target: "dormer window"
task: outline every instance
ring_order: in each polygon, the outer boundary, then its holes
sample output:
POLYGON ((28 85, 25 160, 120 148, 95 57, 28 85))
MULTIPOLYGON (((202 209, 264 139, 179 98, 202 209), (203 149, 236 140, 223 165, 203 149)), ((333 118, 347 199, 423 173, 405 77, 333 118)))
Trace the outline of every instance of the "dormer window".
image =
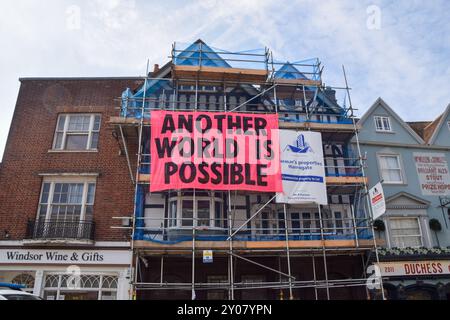
POLYGON ((450 129, 450 121, 448 121, 447 124, 449 131, 450 129))
POLYGON ((390 118, 385 116, 375 116, 374 119, 375 123, 376 131, 381 132, 392 132, 392 130, 390 122, 390 118))

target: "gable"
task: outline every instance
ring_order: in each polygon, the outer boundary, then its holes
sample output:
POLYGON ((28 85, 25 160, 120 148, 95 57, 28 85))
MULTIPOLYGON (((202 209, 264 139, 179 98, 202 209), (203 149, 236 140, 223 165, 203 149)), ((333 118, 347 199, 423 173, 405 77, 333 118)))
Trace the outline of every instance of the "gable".
MULTIPOLYGON (((190 45, 185 49, 177 54, 174 62, 179 65, 197 65, 201 62, 202 66, 207 66, 224 67, 229 68, 230 66, 212 49, 201 40, 197 40, 196 42, 190 45)), ((126 91, 123 93, 124 97, 135 98, 143 98, 145 90, 145 97, 151 97, 156 94, 157 95, 163 91, 169 92, 173 90, 172 82, 158 79, 152 79, 147 84, 141 86, 134 95, 130 96, 130 93, 126 91)), ((158 75, 158 78, 166 78, 170 72, 169 64, 167 64, 158 75)))
POLYGON ((386 199, 387 208, 392 209, 424 209, 428 208, 430 203, 427 201, 408 193, 404 192, 400 192, 386 199))
MULTIPOLYGON (((318 101, 330 110, 336 114, 342 114, 346 111, 342 107, 337 104, 338 103, 331 98, 323 91, 328 89, 319 88, 312 86, 305 86, 305 91, 308 91, 314 94, 317 92, 316 100, 318 101)), ((295 79, 307 79, 309 78, 297 68, 296 69, 295 65, 287 61, 282 67, 275 72, 274 78, 279 79, 286 79, 290 80, 295 79)))
POLYGON ((428 128, 432 132, 428 141, 429 144, 443 146, 450 146, 450 128, 449 124, 450 120, 450 103, 444 113, 433 122, 438 124, 433 128, 428 128))
POLYGON ((415 132, 380 98, 379 98, 364 115, 359 122, 361 129, 359 136, 361 141, 380 142, 411 144, 423 144, 424 142, 422 138, 415 132), (375 120, 375 116, 382 116, 389 117, 392 132, 380 132, 376 130, 375 120))
POLYGON ((231 66, 218 54, 210 47, 200 40, 198 40, 189 46, 185 49, 181 51, 177 51, 174 61, 175 65, 194 66, 200 66, 216 67, 231 68, 231 66))
POLYGON ((280 69, 275 72, 274 77, 274 78, 279 79, 307 79, 307 77, 291 64, 292 63, 286 62, 280 69))

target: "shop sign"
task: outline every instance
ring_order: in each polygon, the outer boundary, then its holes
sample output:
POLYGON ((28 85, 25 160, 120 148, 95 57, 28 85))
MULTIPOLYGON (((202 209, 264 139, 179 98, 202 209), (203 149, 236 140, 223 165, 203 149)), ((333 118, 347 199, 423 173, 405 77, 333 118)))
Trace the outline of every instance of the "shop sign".
POLYGON ((131 259, 131 251, 121 250, 61 250, 15 249, 0 249, 0 264, 64 264, 97 265, 101 264, 106 265, 125 265, 130 263, 131 259))
POLYGON ((445 154, 439 153, 414 153, 413 155, 419 180, 419 185, 423 195, 438 196, 446 196, 450 195, 450 174, 445 154))
POLYGON ((433 275, 441 275, 450 274, 450 261, 437 260, 435 261, 416 261, 384 262, 379 263, 382 277, 391 276, 410 276, 433 275))

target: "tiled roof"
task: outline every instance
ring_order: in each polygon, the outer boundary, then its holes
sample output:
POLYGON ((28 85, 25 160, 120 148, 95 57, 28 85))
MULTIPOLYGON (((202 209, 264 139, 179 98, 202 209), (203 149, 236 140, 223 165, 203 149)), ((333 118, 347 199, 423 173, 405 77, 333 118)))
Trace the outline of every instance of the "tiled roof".
POLYGON ((419 136, 425 140, 424 135, 424 130, 430 123, 431 125, 431 121, 418 121, 416 122, 406 122, 419 136))

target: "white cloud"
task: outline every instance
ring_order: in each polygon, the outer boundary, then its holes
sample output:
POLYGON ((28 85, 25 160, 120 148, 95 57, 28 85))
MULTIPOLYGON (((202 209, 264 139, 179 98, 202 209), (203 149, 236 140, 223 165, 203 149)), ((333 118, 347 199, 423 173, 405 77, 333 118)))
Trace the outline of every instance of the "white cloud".
POLYGON ((200 37, 213 46, 231 50, 242 50, 268 46, 279 60, 299 61, 306 58, 320 57, 326 67, 324 77, 327 84, 343 85, 341 65, 345 64, 351 85, 354 104, 360 109, 359 114, 368 108, 377 97, 381 96, 406 120, 432 119, 438 115, 450 101, 448 86, 450 78, 450 28, 447 19, 450 3, 444 0, 437 0, 432 3, 419 1, 399 1, 392 3, 384 0, 362 1, 301 0, 284 2, 273 0, 235 0, 177 1, 101 0, 89 1, 47 0, 45 4, 31 0, 1 1, 0 36, 7 49, 0 52, 2 115, 0 119, 0 154, 3 150, 16 98, 18 86, 17 78, 23 76, 101 76, 144 75, 146 61, 162 64, 167 61, 173 41, 191 42, 200 37), (381 30, 369 30, 366 25, 368 16, 366 10, 369 5, 377 5, 381 10, 381 30), (70 28, 74 12, 66 12, 70 6, 79 6, 80 28, 70 28))

